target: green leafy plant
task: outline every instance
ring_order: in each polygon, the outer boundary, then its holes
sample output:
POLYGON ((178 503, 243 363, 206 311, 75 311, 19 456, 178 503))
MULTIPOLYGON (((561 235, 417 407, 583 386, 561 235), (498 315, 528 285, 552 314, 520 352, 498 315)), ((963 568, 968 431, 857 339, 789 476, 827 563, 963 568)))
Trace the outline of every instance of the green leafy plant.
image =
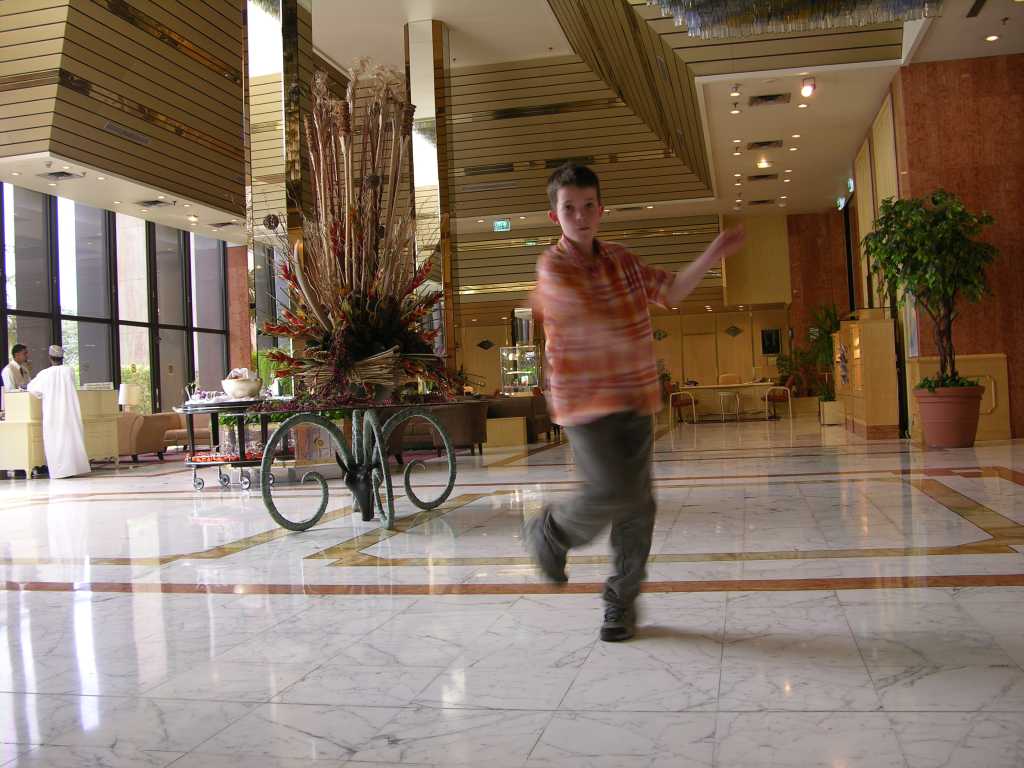
POLYGON ((837 308, 834 303, 815 307, 812 311, 807 335, 809 363, 815 367, 812 388, 819 398, 824 401, 835 401, 835 387, 832 373, 833 369, 834 352, 832 335, 840 329, 840 322, 837 308))
POLYGON ((961 377, 957 371, 952 331, 953 323, 959 314, 958 301, 978 302, 989 290, 985 269, 998 253, 994 246, 976 239, 995 220, 986 213, 975 215, 954 195, 940 189, 925 197, 901 200, 884 199, 874 230, 863 239, 863 246, 872 264, 872 271, 882 276, 892 294, 904 302, 907 295, 911 295, 932 321, 939 362, 939 377, 923 379, 917 386, 932 391, 937 387, 975 386, 977 382, 961 377))

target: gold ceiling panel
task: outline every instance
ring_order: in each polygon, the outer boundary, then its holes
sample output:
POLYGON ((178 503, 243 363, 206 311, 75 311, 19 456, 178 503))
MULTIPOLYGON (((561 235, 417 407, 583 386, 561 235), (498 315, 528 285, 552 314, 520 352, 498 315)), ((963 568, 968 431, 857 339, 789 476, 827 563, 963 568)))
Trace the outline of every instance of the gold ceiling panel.
POLYGON ((617 206, 657 199, 679 199, 705 196, 705 183, 667 149, 663 141, 577 57, 573 56, 455 69, 450 72, 450 99, 447 115, 451 128, 452 217, 459 218, 484 217, 547 209, 546 181, 553 169, 569 158, 588 163, 601 177, 604 203, 617 206))

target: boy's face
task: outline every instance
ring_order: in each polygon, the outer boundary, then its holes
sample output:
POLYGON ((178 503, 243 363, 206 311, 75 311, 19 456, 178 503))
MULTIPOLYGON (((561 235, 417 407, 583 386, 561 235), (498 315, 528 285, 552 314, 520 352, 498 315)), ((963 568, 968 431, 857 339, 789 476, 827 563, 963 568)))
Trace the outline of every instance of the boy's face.
POLYGON ((560 226, 564 235, 573 242, 582 244, 590 242, 597 234, 604 209, 598 198, 596 188, 588 187, 564 186, 557 190, 557 210, 548 212, 550 220, 560 226))

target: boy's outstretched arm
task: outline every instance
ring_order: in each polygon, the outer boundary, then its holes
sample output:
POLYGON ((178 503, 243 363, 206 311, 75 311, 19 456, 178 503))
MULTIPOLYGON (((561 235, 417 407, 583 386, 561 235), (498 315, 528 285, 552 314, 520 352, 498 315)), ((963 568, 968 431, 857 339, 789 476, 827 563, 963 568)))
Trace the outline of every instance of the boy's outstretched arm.
POLYGON ((668 298, 671 304, 676 304, 690 294, 702 279, 706 272, 742 248, 746 238, 745 230, 741 227, 735 227, 721 233, 698 258, 687 267, 678 272, 668 292, 668 298))

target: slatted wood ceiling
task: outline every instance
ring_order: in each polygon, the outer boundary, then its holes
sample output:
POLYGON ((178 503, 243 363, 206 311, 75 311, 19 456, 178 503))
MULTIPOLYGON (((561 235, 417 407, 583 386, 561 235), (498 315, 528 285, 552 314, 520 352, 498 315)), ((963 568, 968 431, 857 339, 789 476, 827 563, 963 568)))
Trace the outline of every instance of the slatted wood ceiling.
POLYGON ((605 203, 613 206, 656 199, 682 199, 706 195, 705 184, 668 151, 664 143, 578 57, 572 56, 454 69, 450 72, 451 98, 448 113, 452 135, 452 215, 459 218, 541 210, 548 208, 545 186, 552 169, 567 158, 582 158, 600 175, 605 203))
POLYGON ((7 0, 0 5, 0 131, 0 153, 10 155, 48 151, 239 215, 245 211, 241 76, 243 36, 241 5, 235 0, 7 0))

